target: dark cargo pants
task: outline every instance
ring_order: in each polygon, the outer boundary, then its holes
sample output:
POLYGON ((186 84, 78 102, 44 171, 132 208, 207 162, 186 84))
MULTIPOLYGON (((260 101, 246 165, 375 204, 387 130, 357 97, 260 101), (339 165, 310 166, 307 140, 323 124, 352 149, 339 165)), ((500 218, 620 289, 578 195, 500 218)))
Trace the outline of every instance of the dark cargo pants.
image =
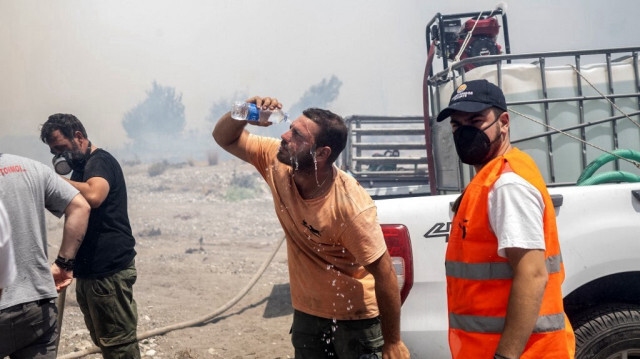
POLYGON ((0 311, 0 358, 7 356, 13 359, 55 359, 56 355, 55 343, 58 336, 56 325, 57 321, 57 308, 53 299, 45 299, 16 305, 0 311))
POLYGON ((343 359, 381 359, 384 342, 379 318, 375 318, 359 320, 333 320, 314 316, 295 310, 293 318, 293 324, 291 329, 292 341, 295 351, 295 359, 313 359, 320 358, 343 359))
POLYGON ((77 300, 93 342, 100 348, 105 359, 140 358, 139 346, 136 338, 137 332, 137 310, 136 303, 133 297, 133 285, 136 281, 137 274, 133 260, 127 268, 108 277, 96 279, 78 279, 76 286, 77 300))

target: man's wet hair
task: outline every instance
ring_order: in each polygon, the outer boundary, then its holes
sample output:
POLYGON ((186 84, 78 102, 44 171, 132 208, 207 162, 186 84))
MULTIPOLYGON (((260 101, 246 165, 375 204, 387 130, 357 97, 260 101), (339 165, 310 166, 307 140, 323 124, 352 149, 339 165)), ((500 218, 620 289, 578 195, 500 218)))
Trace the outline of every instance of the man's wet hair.
POLYGON ((49 140, 51 140, 53 132, 57 130, 68 140, 73 140, 74 134, 76 131, 80 131, 85 138, 88 138, 85 128, 79 120, 73 114, 63 114, 59 113, 49 116, 47 121, 41 126, 41 130, 40 139, 47 145, 49 140))
POLYGON ((303 115, 319 125, 320 131, 315 139, 317 147, 327 146, 331 148, 331 153, 328 159, 330 163, 336 162, 335 161, 346 146, 348 131, 344 121, 339 115, 327 110, 316 108, 309 108, 303 111, 303 115))

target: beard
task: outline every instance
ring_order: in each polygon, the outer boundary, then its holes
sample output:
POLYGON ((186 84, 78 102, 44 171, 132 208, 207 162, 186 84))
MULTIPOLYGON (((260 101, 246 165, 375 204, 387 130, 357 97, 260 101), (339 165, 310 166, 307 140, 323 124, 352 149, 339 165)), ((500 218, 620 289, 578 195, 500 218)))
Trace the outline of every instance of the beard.
POLYGON ((72 148, 70 152, 72 152, 75 156, 82 157, 84 154, 81 150, 80 146, 74 141, 72 141, 71 144, 72 144, 72 148))
POLYGON ((91 151, 89 146, 86 152, 82 152, 81 147, 74 141, 72 141, 72 149, 68 153, 69 155, 67 159, 71 168, 75 171, 84 171, 85 166, 88 158, 87 152, 91 151))
POLYGON ((297 153, 290 151, 287 147, 285 142, 281 142, 280 148, 277 154, 277 158, 280 162, 284 164, 292 167, 295 171, 304 172, 311 171, 316 168, 316 162, 314 157, 311 153, 311 150, 297 153))

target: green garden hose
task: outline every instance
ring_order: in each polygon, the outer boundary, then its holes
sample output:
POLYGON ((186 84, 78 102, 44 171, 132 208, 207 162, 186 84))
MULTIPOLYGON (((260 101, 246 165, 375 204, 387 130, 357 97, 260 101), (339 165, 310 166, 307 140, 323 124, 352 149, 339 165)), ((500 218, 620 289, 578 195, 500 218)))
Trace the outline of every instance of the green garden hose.
POLYGON ((640 182, 640 176, 628 172, 620 171, 612 171, 603 173, 593 176, 598 169, 608 162, 618 159, 620 157, 640 162, 640 152, 631 150, 618 149, 602 155, 588 165, 577 180, 577 185, 581 186, 586 185, 590 185, 613 182, 640 182))

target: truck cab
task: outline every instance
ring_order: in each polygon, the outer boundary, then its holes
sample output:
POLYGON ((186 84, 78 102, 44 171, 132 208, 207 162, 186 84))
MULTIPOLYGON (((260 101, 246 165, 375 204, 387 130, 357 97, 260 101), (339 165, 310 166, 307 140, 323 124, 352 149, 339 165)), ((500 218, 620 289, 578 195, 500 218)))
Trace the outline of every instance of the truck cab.
POLYGON ((576 334, 576 358, 640 358, 640 91, 638 47, 518 54, 509 53, 508 26, 506 16, 500 8, 488 11, 447 15, 437 14, 427 25, 427 42, 429 53, 424 73, 423 116, 390 118, 355 116, 348 119, 350 133, 348 146, 341 165, 354 175, 376 200, 378 214, 400 282, 403 300, 401 327, 403 339, 415 358, 450 358, 447 335, 448 323, 444 258, 453 215, 451 205, 475 173, 473 168, 460 162, 456 154, 448 121, 437 123, 435 117, 447 104, 451 93, 465 80, 486 79, 503 88, 511 118, 511 143, 533 157, 543 175, 553 200, 566 276, 563 285, 564 306, 576 334), (444 63, 439 71, 433 65, 438 54, 444 63), (497 26, 502 28, 502 44, 498 44, 497 26), (475 46, 465 50, 465 40, 475 46), (474 26, 481 29, 474 40, 474 26))

